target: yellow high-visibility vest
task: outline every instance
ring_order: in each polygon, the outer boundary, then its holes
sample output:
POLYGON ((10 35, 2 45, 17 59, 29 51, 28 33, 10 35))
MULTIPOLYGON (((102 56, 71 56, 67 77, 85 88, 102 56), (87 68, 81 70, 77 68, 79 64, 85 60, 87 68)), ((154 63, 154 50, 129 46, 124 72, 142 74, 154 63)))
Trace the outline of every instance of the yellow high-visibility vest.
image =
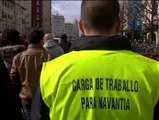
POLYGON ((82 51, 76 51, 71 52, 49 62, 43 64, 40 82, 42 97, 45 103, 50 109, 50 116, 51 120, 153 120, 153 111, 156 104, 159 98, 159 65, 157 61, 150 59, 133 52, 121 50, 119 51, 93 50, 84 50, 82 51))

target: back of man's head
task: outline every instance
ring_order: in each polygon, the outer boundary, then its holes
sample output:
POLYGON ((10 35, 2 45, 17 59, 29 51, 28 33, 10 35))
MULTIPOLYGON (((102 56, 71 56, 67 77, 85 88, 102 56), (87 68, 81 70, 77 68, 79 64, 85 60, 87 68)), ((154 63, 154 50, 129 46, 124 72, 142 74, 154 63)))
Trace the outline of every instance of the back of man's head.
POLYGON ((62 33, 60 37, 61 40, 63 41, 67 41, 67 35, 64 33, 62 33))
POLYGON ((43 38, 44 34, 45 33, 41 30, 39 29, 35 29, 31 31, 28 36, 29 39, 28 40, 29 44, 36 44, 41 42, 43 38))
POLYGON ((49 40, 53 40, 54 38, 54 36, 50 33, 46 33, 44 36, 44 42, 47 42, 49 40))
POLYGON ((81 18, 83 25, 86 29, 92 29, 99 32, 108 30, 107 31, 111 30, 115 23, 119 15, 119 4, 118 0, 98 0, 100 1, 94 0, 90 1, 86 0, 83 0, 81 6, 81 18))

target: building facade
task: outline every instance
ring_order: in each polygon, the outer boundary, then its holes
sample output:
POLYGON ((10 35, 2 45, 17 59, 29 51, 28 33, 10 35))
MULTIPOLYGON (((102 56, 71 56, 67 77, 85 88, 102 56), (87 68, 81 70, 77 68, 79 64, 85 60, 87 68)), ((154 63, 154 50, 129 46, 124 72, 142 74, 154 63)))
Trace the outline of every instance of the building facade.
POLYGON ((51 0, 44 0, 43 3, 43 19, 42 17, 43 21, 43 25, 42 23, 43 29, 47 32, 51 32, 51 24, 52 26, 51 19, 51 11, 52 7, 51 4, 51 0))
POLYGON ((24 33, 26 33, 30 31, 31 29, 36 27, 41 28, 45 31, 47 32, 51 32, 51 0, 13 0, 0 0, 0 31, 2 31, 6 28, 16 28, 19 32, 24 33))
POLYGON ((26 9, 22 6, 16 3, 15 4, 14 16, 15 20, 14 22, 15 30, 16 28, 19 32, 24 33, 26 31, 25 18, 24 12, 26 9))
POLYGON ((23 0, 16 0, 17 4, 18 3, 26 9, 26 12, 25 10, 24 14, 26 18, 26 32, 28 32, 31 30, 29 29, 36 28, 41 28, 46 32, 50 32, 51 30, 51 0, 29 0, 27 1, 23 0))
POLYGON ((61 34, 65 32, 65 20, 64 16, 58 15, 53 15, 52 18, 52 33, 53 33, 55 37, 60 37, 61 34))
POLYGON ((77 38, 78 36, 79 38, 79 34, 78 23, 73 23, 75 24, 69 23, 65 23, 65 33, 67 34, 68 38, 68 40, 73 40, 77 38))
POLYGON ((77 20, 73 23, 65 23, 65 19, 64 16, 58 15, 53 15, 52 18, 52 35, 53 33, 55 37, 61 37, 59 36, 63 33, 66 33, 68 38, 68 40, 73 40, 77 38, 78 36, 79 38, 78 20, 77 22, 77 20))
POLYGON ((31 11, 32 11, 31 6, 31 1, 30 0, 28 1, 20 0, 18 1, 16 0, 16 3, 19 4, 25 8, 24 14, 25 18, 25 27, 24 25, 25 32, 28 32, 31 28, 32 24, 31 26, 31 20, 32 16, 31 11))
POLYGON ((16 3, 14 2, 16 1, 10 0, 1 0, 0 3, 0 29, 2 31, 6 28, 16 28, 19 32, 23 32, 25 30, 24 28, 26 27, 23 27, 25 23, 24 19, 25 21, 25 18, 24 13, 25 9, 24 7, 16 3))

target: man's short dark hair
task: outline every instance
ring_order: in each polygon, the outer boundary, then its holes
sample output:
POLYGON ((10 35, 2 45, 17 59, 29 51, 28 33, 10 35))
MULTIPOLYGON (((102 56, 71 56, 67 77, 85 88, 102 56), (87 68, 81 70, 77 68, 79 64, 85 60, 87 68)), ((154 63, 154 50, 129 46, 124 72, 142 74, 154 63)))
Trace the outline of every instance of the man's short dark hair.
POLYGON ((60 37, 62 39, 60 40, 67 41, 67 34, 63 33, 62 33, 60 37))
POLYGON ((116 19, 117 21, 118 15, 119 17, 119 13, 120 7, 119 9, 119 4, 118 0, 102 0, 96 1, 98 0, 94 1, 96 0, 92 1, 84 0, 82 1, 81 10, 81 19, 83 23, 83 24, 86 28, 91 29, 98 31, 102 31, 105 30, 103 31, 110 30, 114 25, 116 19))
POLYGON ((39 29, 34 29, 29 33, 28 38, 28 40, 29 44, 33 44, 40 43, 43 38, 44 34, 43 30, 39 29))
POLYGON ((20 35, 20 32, 13 28, 8 28, 4 29, 4 31, 2 33, 2 35, 0 41, 0 45, 2 46, 11 45, 15 45, 22 44, 20 40, 19 33, 20 35))

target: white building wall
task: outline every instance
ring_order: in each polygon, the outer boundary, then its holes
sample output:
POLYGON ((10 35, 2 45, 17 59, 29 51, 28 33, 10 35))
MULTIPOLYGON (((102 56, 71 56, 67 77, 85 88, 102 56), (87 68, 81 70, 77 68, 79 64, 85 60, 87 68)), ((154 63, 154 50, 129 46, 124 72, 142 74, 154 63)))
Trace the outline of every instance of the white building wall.
POLYGON ((74 23, 76 24, 69 23, 65 23, 65 33, 67 34, 68 38, 68 40, 73 40, 77 38, 78 36, 79 38, 79 35, 78 24, 74 23))
POLYGON ((74 29, 73 24, 69 23, 65 23, 65 33, 67 34, 68 38, 68 40, 72 39, 73 35, 73 33, 74 29))
POLYGON ((60 37, 61 34, 65 32, 65 21, 64 16, 54 15, 52 17, 52 32, 56 37, 60 37))

